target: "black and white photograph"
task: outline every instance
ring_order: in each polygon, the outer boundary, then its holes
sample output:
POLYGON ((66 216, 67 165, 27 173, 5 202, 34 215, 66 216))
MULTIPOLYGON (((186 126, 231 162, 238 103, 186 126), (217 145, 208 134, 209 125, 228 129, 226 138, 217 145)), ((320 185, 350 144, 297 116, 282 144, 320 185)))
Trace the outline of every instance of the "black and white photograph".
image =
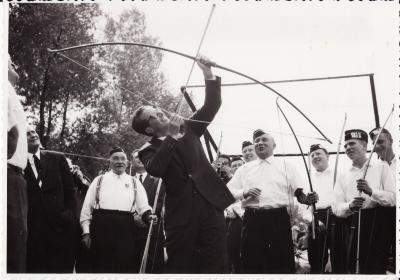
POLYGON ((104 279, 140 274, 183 279, 184 275, 230 279, 238 275, 247 279, 298 277, 355 277, 360 274, 371 279, 394 279, 399 276, 396 202, 398 198, 399 96, 399 5, 394 1, 216 1, 163 0, 111 1, 9 1, 0 4, 2 75, 2 122, 7 121, 7 140, 4 132, 2 151, 7 147, 7 171, 2 169, 1 206, 1 275, 5 277, 88 277, 101 275, 104 279))

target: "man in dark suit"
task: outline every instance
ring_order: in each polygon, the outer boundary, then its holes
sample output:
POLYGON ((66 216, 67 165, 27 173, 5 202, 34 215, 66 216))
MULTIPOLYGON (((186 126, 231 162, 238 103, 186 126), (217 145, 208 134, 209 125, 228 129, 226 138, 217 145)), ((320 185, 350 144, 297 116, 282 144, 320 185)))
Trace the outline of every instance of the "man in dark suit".
MULTIPOLYGON (((159 221, 156 226, 153 227, 150 244, 147 262, 146 272, 151 273, 162 273, 164 270, 164 249, 165 237, 163 231, 163 223, 161 214, 165 195, 165 189, 163 184, 162 184, 159 191, 155 212, 159 221)), ((137 149, 132 152, 132 166, 135 173, 135 177, 142 183, 146 191, 149 205, 153 208, 158 186, 158 184, 160 179, 152 176, 147 173, 142 162, 141 162, 138 154, 139 150, 137 149)), ((149 231, 149 226, 142 222, 141 219, 136 219, 136 224, 138 225, 136 246, 138 253, 138 261, 142 260, 146 242, 149 231)))
POLYGON ((198 63, 205 77, 206 93, 204 104, 188 121, 183 122, 182 118, 174 114, 169 120, 161 110, 148 106, 142 106, 135 112, 132 124, 133 129, 152 138, 139 152, 139 156, 149 174, 162 178, 166 188, 165 213, 166 246, 168 259, 167 266, 167 273, 228 273, 226 239, 226 228, 223 211, 228 206, 234 202, 232 195, 209 163, 203 150, 200 138, 204 133, 208 125, 214 118, 221 104, 220 78, 214 76, 211 70, 210 63, 207 59, 199 58, 198 63), (185 133, 181 134, 181 126, 184 126, 185 133))
POLYGON ((73 178, 66 160, 63 155, 40 151, 40 141, 38 136, 33 128, 28 127, 27 131, 28 153, 29 151, 27 167, 25 170, 25 176, 28 188, 28 230, 29 232, 27 244, 27 273, 72 273, 74 264, 74 237, 76 225, 74 190, 73 178))

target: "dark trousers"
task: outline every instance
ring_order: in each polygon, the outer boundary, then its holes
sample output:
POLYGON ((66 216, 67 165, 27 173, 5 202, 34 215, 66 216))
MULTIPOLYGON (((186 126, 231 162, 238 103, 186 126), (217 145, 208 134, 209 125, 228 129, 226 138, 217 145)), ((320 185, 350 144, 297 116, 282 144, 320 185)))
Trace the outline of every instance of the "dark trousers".
POLYGON ((240 254, 241 246, 242 219, 239 217, 232 219, 227 219, 227 238, 229 262, 229 268, 231 273, 242 273, 242 267, 240 254))
POLYGON ((344 225, 346 219, 338 217, 334 215, 330 215, 330 220, 328 230, 329 245, 331 266, 333 274, 342 274, 346 273, 346 253, 347 249, 345 243, 345 236, 344 225))
MULTIPOLYGON (((165 239, 163 231, 163 224, 161 219, 159 222, 156 226, 153 226, 152 235, 151 233, 150 243, 147 260, 146 273, 164 273, 164 247, 165 239)), ((143 256, 148 234, 149 228, 138 228, 139 233, 136 240, 137 258, 139 267, 140 267, 143 256)))
POLYGON ((243 268, 245 273, 260 273, 269 274, 278 273, 283 274, 290 273, 294 273, 295 264, 294 263, 294 250, 289 217, 286 208, 276 208, 278 209, 262 210, 246 209, 243 220, 242 239, 242 254, 243 268))
POLYGON ((135 243, 135 239, 136 227, 132 213, 128 212, 113 210, 97 209, 92 212, 91 233, 92 242, 91 253, 93 260, 93 272, 98 273, 139 273, 139 268, 137 265, 137 255, 135 243))
POLYGON ((318 209, 315 213, 315 239, 312 238, 312 225, 309 226, 308 251, 308 258, 311 268, 310 272, 314 274, 317 273, 323 273, 326 264, 328 259, 328 249, 330 246, 329 232, 327 232, 327 220, 329 220, 327 217, 328 209, 318 209), (319 222, 323 222, 323 226, 319 226, 319 222))
POLYGON ((69 223, 59 227, 50 222, 43 209, 38 208, 34 218, 28 213, 28 230, 29 232, 27 244, 27 273, 72 273, 74 268, 76 241, 75 237, 76 231, 76 221, 72 219, 69 223))
POLYGON ((23 178, 21 170, 15 166, 8 165, 7 172, 7 273, 24 273, 26 270, 27 223, 27 209, 28 205, 27 194, 27 187, 25 179, 23 178))
MULTIPOLYGON (((369 209, 363 209, 361 213, 361 226, 359 262, 361 274, 385 274, 386 268, 386 262, 390 244, 388 240, 391 236, 386 232, 391 223, 395 223, 395 221, 388 219, 387 212, 387 208, 379 207, 369 209)), ((347 218, 345 227, 346 235, 345 243, 348 249, 347 256, 347 267, 349 273, 355 273, 356 263, 357 238, 358 214, 354 214, 347 218)))
POLYGON ((226 240, 226 226, 223 212, 215 208, 209 203, 199 194, 195 193, 193 199, 190 221, 184 226, 178 226, 170 228, 166 224, 166 245, 168 258, 167 267, 167 273, 228 273, 227 247, 226 240))

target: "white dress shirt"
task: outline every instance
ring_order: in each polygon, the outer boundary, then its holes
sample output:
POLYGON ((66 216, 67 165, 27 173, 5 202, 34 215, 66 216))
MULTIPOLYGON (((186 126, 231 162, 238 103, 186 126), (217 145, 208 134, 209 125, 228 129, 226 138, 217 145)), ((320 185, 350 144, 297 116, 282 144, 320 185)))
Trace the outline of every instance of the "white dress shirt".
MULTIPOLYGON (((368 168, 366 178, 370 188, 372 189, 372 195, 368 196, 364 192, 361 196, 365 198, 362 209, 373 208, 379 205, 388 207, 395 205, 395 182, 393 174, 390 169, 389 165, 385 162, 380 160, 372 159, 368 168)), ((350 209, 349 206, 354 197, 358 197, 359 193, 357 189, 357 180, 362 178, 365 171, 367 161, 361 169, 357 167, 353 166, 348 170, 339 176, 336 182, 334 190, 334 200, 332 208, 334 214, 340 217, 347 217, 353 213, 350 209)))
MULTIPOLYGON (((99 193, 99 208, 103 209, 125 211, 133 212, 134 209, 140 215, 148 210, 152 210, 148 203, 147 195, 143 186, 139 180, 125 173, 118 175, 112 171, 108 171, 103 176, 99 193), (132 179, 135 181, 137 187, 136 198, 134 196, 134 189, 132 179)), ((84 233, 89 233, 90 224, 92 217, 92 212, 96 204, 96 193, 97 185, 100 175, 93 180, 93 181, 89 187, 83 204, 80 218, 80 222, 84 233)))
POLYGON ((8 132, 14 126, 16 126, 18 133, 18 137, 16 150, 12 157, 6 161, 7 163, 20 168, 23 170, 26 168, 28 155, 28 149, 26 132, 27 130, 26 120, 26 116, 22 106, 13 86, 8 81, 8 132))
POLYGON ((392 161, 391 161, 389 165, 392 172, 395 178, 396 178, 396 172, 397 158, 395 154, 394 157, 392 161))
POLYGON ((321 172, 315 170, 311 171, 311 179, 313 190, 319 195, 319 200, 316 204, 316 209, 324 209, 332 205, 333 197, 333 183, 334 171, 329 165, 328 168, 321 172))
MULTIPOLYGON (((28 154, 28 159, 31 166, 31 167, 36 179, 38 179, 38 171, 34 161, 33 154, 29 153, 28 154)), ((38 149, 38 151, 34 154, 40 161, 40 149, 38 149)), ((38 183, 40 187, 42 186, 42 182, 41 179, 38 183)))
POLYGON ((264 160, 258 159, 247 163, 238 168, 233 177, 228 184, 228 187, 236 200, 242 199, 242 208, 250 207, 259 208, 274 208, 287 207, 293 199, 294 191, 302 185, 300 178, 296 169, 287 161, 276 158, 273 155, 264 160), (249 197, 244 200, 243 194, 251 188, 259 188, 261 191, 261 195, 255 198, 249 197))

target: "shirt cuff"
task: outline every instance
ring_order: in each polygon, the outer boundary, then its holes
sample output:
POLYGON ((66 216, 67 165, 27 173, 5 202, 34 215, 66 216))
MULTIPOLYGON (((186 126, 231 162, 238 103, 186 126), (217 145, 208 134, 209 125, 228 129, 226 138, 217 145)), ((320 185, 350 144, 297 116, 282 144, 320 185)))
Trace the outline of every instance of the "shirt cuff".
POLYGON ((83 235, 84 234, 89 234, 90 232, 90 222, 86 222, 82 224, 83 235))

